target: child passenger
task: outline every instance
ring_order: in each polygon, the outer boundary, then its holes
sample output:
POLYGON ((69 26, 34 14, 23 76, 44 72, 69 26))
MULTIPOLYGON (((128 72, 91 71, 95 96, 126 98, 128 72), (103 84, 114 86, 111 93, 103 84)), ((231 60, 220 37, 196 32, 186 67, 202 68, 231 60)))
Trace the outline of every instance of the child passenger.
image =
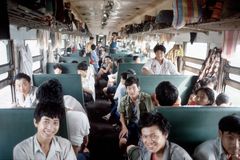
POLYGON ((38 103, 34 113, 34 125, 37 129, 37 133, 31 137, 21 142, 14 147, 13 154, 13 159, 16 160, 22 159, 27 160, 33 159, 50 160, 63 159, 68 160, 76 160, 76 156, 73 150, 71 143, 67 139, 57 136, 56 135, 58 131, 60 126, 60 122, 61 118, 65 115, 65 108, 58 103, 47 102, 49 103, 38 103))
POLYGON ((221 93, 217 96, 216 101, 217 102, 215 102, 217 106, 231 106, 231 103, 230 98, 227 94, 223 93, 221 93))

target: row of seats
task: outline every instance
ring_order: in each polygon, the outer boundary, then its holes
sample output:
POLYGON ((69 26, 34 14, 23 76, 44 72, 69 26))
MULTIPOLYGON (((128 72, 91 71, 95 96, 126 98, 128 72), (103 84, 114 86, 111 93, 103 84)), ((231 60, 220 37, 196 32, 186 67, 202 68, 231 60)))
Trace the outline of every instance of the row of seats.
MULTIPOLYGON (((180 107, 176 108, 170 107, 162 107, 157 109, 153 112, 160 112, 170 121, 171 125, 169 140, 178 144, 183 147, 191 154, 196 146, 201 143, 209 139, 213 139, 217 137, 218 133, 218 121, 224 116, 229 115, 235 113, 240 114, 240 107, 224 107, 220 108, 216 107, 180 107)), ((17 109, 0 109, 0 149, 0 160, 12 160, 12 151, 14 146, 21 141, 37 133, 33 124, 33 117, 34 109, 32 108, 23 109, 22 107, 17 109)), ((67 138, 67 131, 66 122, 64 119, 61 123, 60 129, 58 135, 62 136, 67 138)))
MULTIPOLYGON (((129 69, 134 69, 138 77, 140 82, 140 86, 141 90, 150 94, 154 93, 156 87, 160 82, 165 81, 169 81, 178 88, 182 102, 183 105, 187 104, 188 99, 192 91, 193 86, 197 80, 198 76, 180 75, 153 75, 145 76, 141 75, 141 69, 143 65, 144 64, 141 64, 123 63, 119 65, 118 76, 118 81, 120 78, 120 74, 129 69)), ((60 81, 63 85, 64 94, 68 94, 73 96, 83 104, 83 96, 81 83, 80 76, 76 75, 77 71, 77 64, 65 63, 61 64, 63 68, 63 73, 65 74, 59 75, 53 75, 54 71, 53 72, 53 67, 54 63, 47 63, 47 73, 51 73, 50 74, 46 74, 36 75, 33 76, 33 82, 35 86, 39 86, 42 82, 51 78, 56 78, 60 80, 60 81), (73 74, 71 75, 66 75, 68 74, 73 74), (79 84, 75 82, 80 82, 79 84)))

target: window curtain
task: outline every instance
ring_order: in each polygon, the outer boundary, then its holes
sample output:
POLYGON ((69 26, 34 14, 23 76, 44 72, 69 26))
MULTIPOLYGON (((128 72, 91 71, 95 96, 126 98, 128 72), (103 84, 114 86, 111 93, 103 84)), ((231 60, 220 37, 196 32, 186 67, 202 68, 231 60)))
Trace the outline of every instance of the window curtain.
MULTIPOLYGON (((218 78, 219 76, 219 71, 221 64, 222 60, 221 58, 222 50, 215 47, 214 49, 210 49, 207 57, 204 62, 200 71, 198 79, 194 87, 193 92, 200 86, 199 84, 199 80, 203 79, 205 77, 213 77, 218 78)), ((218 86, 217 87, 218 89, 218 86)))
POLYGON ((225 31, 224 34, 223 50, 222 58, 229 60, 235 53, 236 48, 237 46, 240 42, 240 32, 238 31, 225 31))
POLYGON ((20 46, 19 49, 18 53, 19 51, 20 63, 19 72, 22 72, 30 76, 31 78, 33 73, 32 68, 33 64, 32 55, 31 53, 28 45, 24 46, 20 46))

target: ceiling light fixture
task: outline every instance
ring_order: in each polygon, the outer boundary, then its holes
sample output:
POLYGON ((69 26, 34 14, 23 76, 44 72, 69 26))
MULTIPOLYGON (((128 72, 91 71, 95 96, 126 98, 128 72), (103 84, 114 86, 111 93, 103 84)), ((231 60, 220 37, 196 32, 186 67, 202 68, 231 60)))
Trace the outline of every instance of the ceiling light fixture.
POLYGON ((112 12, 114 5, 114 1, 112 0, 107 0, 109 1, 104 1, 105 5, 104 5, 102 13, 103 13, 102 16, 102 22, 101 20, 102 29, 107 25, 107 21, 109 18, 111 12, 112 12))

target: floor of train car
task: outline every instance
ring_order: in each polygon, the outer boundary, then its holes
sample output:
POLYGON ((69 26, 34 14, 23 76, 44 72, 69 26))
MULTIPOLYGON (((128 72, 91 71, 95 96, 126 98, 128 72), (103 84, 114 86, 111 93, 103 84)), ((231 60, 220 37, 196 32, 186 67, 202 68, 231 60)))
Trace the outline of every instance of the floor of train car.
POLYGON ((101 118, 103 116, 110 112, 111 108, 111 102, 101 97, 102 93, 96 90, 97 94, 97 98, 94 104, 88 104, 86 107, 91 127, 90 132, 89 138, 89 142, 88 146, 90 151, 91 159, 92 160, 123 160, 125 159, 122 155, 119 148, 118 143, 118 139, 119 129, 112 126, 114 122, 110 120, 111 121, 107 121, 101 118))

